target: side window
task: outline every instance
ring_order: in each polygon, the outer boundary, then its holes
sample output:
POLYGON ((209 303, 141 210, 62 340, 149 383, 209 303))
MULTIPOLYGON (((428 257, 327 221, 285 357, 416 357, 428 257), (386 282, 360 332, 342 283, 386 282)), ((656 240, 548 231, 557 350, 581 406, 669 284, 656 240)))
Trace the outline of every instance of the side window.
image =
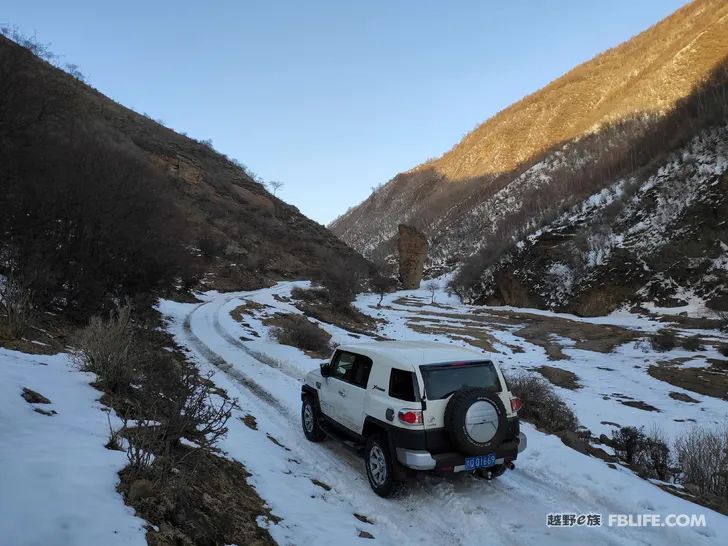
POLYGON ((356 355, 346 352, 338 352, 334 360, 331 372, 331 376, 342 380, 349 381, 352 375, 356 355))
POLYGON ((416 401, 415 388, 415 380, 414 373, 408 371, 396 369, 391 370, 389 385, 389 396, 404 401, 416 401))
POLYGON ((368 381, 372 366, 372 359, 358 354, 355 363, 355 372, 353 382, 354 385, 366 389, 367 387, 368 381))
POLYGON ((341 351, 335 356, 332 367, 331 376, 362 388, 366 388, 371 370, 372 366, 372 360, 365 356, 347 352, 341 351))

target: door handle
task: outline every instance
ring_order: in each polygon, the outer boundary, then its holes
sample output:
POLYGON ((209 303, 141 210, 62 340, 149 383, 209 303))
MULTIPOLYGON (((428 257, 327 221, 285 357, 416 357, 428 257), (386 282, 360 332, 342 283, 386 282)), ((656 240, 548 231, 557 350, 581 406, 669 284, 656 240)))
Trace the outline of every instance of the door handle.
POLYGON ((344 390, 339 390, 338 393, 341 397, 346 397, 346 391, 344 390))

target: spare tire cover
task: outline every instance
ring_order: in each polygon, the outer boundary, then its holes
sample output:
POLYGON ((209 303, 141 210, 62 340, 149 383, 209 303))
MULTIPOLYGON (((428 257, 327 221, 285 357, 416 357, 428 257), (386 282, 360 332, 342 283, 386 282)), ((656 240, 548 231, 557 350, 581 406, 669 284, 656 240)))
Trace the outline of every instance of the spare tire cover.
POLYGON ((498 394, 479 387, 468 387, 455 392, 451 397, 446 407, 444 419, 447 432, 454 445, 461 451, 469 455, 479 455, 489 453, 501 444, 506 427, 506 414, 504 406, 498 394))

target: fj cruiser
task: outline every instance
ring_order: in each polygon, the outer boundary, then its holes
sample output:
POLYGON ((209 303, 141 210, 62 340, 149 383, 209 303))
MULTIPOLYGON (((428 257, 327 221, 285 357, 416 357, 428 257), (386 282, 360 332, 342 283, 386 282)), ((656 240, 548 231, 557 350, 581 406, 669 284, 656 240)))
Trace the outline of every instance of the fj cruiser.
POLYGON ((382 341, 339 346, 334 352, 330 360, 308 374, 302 387, 302 427, 307 440, 318 442, 329 436, 343 437, 365 447, 364 451, 367 475, 372 489, 383 498, 391 495, 413 470, 446 473, 470 471, 488 480, 501 475, 526 447, 526 437, 519 430, 518 412, 522 402, 511 394, 498 366, 475 351, 438 343, 382 341))

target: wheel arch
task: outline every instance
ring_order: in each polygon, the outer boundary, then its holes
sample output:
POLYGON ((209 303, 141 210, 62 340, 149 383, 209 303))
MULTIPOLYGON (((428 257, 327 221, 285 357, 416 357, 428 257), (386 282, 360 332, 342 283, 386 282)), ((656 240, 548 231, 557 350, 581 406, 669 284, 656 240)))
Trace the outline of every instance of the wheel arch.
POLYGON ((318 391, 309 385, 303 384, 301 392, 301 400, 303 401, 309 396, 318 407, 318 403, 319 405, 318 391))
POLYGON ((382 434, 386 440, 389 453, 391 457, 393 473, 396 479, 401 481, 405 479, 407 475, 406 470, 399 462, 397 457, 395 441, 393 440, 392 427, 385 424, 371 417, 367 417, 364 422, 362 433, 362 437, 365 441, 370 436, 374 434, 382 434))

